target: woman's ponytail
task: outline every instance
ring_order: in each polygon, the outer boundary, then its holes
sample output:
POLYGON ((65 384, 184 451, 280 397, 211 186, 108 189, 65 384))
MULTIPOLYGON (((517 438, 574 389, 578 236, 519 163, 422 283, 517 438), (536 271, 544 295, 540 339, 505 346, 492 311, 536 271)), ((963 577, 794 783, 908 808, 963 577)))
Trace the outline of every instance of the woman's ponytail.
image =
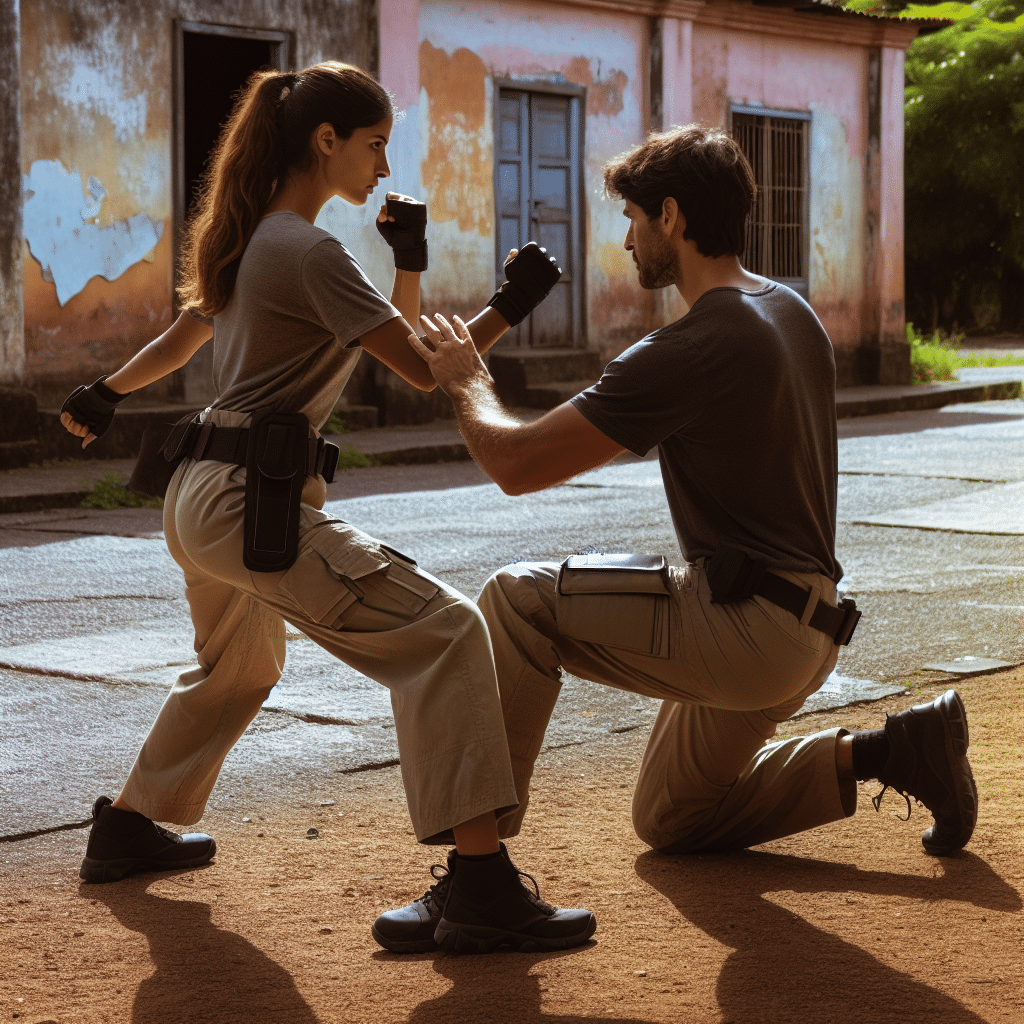
POLYGON ((215 148, 200 183, 194 213, 186 227, 181 259, 181 284, 179 294, 183 308, 193 308, 203 315, 212 316, 224 309, 233 290, 240 258, 273 193, 275 184, 285 166, 277 113, 284 92, 294 88, 296 76, 270 72, 255 72, 235 106, 215 148))
POLYGON ((341 138, 348 139, 356 128, 373 126, 394 110, 389 94, 370 76, 354 66, 326 61, 297 74, 263 71, 252 74, 224 129, 201 181, 194 213, 186 226, 180 261, 179 297, 183 309, 193 309, 205 316, 214 316, 226 307, 233 290, 241 257, 272 197, 276 185, 291 168, 307 169, 316 158, 310 144, 313 131, 321 124, 330 123, 341 138))

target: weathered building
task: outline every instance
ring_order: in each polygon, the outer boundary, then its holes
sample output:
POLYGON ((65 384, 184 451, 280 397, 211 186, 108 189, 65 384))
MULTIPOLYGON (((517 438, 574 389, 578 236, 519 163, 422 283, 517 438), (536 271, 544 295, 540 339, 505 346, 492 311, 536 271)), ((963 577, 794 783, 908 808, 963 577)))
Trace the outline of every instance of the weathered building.
MULTIPOLYGON (((748 267, 792 284, 809 299, 833 339, 841 383, 905 381, 910 376, 903 315, 902 190, 903 52, 918 30, 913 23, 747 0, 331 0, 152 0, 140 5, 98 0, 0 0, 0 164, 0 382, 22 383, 50 404, 76 384, 113 369, 172 321, 174 242, 204 161, 234 92, 252 69, 265 65, 300 68, 325 58, 355 62, 378 74, 406 114, 395 126, 389 152, 394 173, 387 186, 426 199, 430 215, 431 266, 423 281, 424 311, 469 314, 479 309, 495 287, 506 250, 534 236, 557 253, 567 273, 553 295, 504 345, 508 352, 610 355, 684 310, 674 290, 642 294, 623 242, 621 206, 602 197, 602 165, 656 128, 695 121, 731 127, 750 155, 763 192, 748 238, 748 267)), ((372 227, 375 204, 357 210, 335 199, 318 222, 343 237, 385 293, 391 282, 390 255, 372 227)), ((353 383, 353 400, 381 405, 389 421, 426 418, 444 407, 441 396, 421 397, 365 364, 353 383)), ((207 398, 209 353, 200 353, 194 363, 154 390, 154 397, 207 398)))

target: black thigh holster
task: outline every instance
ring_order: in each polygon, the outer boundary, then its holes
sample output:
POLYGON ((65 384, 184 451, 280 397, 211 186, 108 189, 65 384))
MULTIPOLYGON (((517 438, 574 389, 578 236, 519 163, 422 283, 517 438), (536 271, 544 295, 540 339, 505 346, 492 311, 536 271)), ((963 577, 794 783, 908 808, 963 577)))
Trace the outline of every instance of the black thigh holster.
POLYGON ((275 572, 289 568, 297 559, 300 503, 306 475, 309 431, 309 421, 304 414, 265 412, 255 414, 249 429, 244 517, 243 565, 253 572, 275 572))

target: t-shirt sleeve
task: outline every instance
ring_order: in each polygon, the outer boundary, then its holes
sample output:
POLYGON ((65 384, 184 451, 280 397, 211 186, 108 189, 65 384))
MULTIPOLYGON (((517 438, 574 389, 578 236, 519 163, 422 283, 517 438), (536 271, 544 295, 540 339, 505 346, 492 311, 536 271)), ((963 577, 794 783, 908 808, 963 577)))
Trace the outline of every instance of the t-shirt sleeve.
POLYGON ((685 346, 673 340, 657 338, 640 341, 607 365, 600 381, 571 399, 575 408, 602 433, 637 456, 643 457, 666 438, 692 421, 696 410, 696 392, 693 371, 686 366, 685 346))
POLYGON ((383 296, 366 276, 359 264, 337 239, 329 238, 321 241, 312 247, 303 260, 301 275, 303 292, 313 311, 327 329, 333 332, 341 345, 346 348, 357 344, 361 337, 402 313, 383 296))

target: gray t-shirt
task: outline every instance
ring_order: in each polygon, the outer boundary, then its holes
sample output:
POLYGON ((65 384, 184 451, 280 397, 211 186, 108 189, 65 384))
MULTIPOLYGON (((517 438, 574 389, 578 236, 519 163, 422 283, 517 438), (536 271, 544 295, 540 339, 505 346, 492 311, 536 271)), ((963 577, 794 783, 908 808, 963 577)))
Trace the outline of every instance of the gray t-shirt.
POLYGON ((834 555, 837 484, 837 434, 835 408, 835 366, 831 343, 811 308, 792 289, 770 282, 756 292, 727 287, 706 291, 683 318, 645 337, 608 364, 600 381, 571 400, 580 413, 611 439, 639 456, 658 446, 664 484, 679 544, 686 560, 693 561, 728 543, 766 561, 770 567, 795 572, 820 572, 838 582, 843 572, 834 555))
POLYGON ((359 338, 401 314, 370 282, 356 261, 335 237, 290 211, 268 214, 258 225, 242 257, 233 293, 225 309, 214 317, 214 382, 218 396, 212 407, 245 413, 264 408, 306 415, 314 427, 320 428, 330 415, 360 356, 359 338))

